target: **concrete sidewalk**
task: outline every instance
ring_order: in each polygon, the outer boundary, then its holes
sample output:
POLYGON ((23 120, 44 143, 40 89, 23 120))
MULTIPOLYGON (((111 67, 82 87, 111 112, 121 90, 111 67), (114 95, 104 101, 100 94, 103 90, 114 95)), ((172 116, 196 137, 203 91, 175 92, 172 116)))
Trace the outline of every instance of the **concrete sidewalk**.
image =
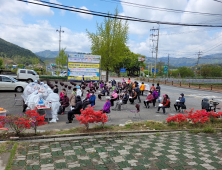
POLYGON ((121 136, 92 138, 83 138, 76 140, 68 140, 62 139, 58 141, 54 142, 19 143, 19 146, 13 163, 12 170, 24 169, 31 170, 39 170, 37 169, 46 170, 56 169, 83 170, 103 170, 110 169, 114 170, 118 169, 129 170, 140 170, 151 169, 155 170, 162 169, 190 169, 222 169, 222 133, 212 134, 193 134, 185 133, 159 134, 154 134, 132 135, 123 137, 121 136))

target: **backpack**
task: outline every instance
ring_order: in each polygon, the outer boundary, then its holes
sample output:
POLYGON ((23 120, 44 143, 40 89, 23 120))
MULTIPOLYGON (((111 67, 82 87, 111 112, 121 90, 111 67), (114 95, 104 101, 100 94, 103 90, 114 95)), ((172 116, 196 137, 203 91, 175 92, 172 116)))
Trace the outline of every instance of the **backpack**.
POLYGON ((140 93, 141 92, 139 88, 137 88, 139 87, 135 88, 136 93, 140 93))
POLYGON ((158 97, 158 93, 156 93, 158 92, 154 93, 154 95, 153 95, 156 100, 158 97))

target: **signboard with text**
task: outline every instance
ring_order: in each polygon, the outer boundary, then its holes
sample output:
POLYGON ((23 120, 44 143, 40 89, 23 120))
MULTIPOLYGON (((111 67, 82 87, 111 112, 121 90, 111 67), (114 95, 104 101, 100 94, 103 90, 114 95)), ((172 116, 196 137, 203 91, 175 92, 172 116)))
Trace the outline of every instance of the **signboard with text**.
POLYGON ((143 57, 138 57, 138 61, 145 61, 145 58, 143 57))
POLYGON ((167 74, 168 72, 168 66, 164 66, 163 69, 163 74, 167 74))
POLYGON ((121 73, 126 73, 126 69, 123 68, 121 69, 120 70, 121 73))
POLYGON ((81 81, 82 79, 83 74, 85 79, 86 80, 91 81, 89 80, 98 81, 100 80, 100 62, 101 56, 95 55, 88 55, 77 54, 73 55, 68 55, 68 81, 81 81))
MULTIPOLYGON (((152 73, 154 73, 155 71, 155 69, 152 69, 152 73)), ((156 73, 158 72, 158 69, 156 69, 156 73)))

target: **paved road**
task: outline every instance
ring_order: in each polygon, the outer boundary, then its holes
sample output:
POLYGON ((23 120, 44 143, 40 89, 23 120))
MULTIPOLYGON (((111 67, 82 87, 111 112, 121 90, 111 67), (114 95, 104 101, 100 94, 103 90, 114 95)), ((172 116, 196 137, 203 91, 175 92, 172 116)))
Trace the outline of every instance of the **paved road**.
MULTIPOLYGON (((222 94, 220 93, 202 91, 189 89, 180 88, 176 87, 161 85, 161 95, 166 94, 170 95, 171 103, 171 109, 167 109, 167 115, 163 115, 162 112, 156 114, 157 108, 151 106, 149 110, 143 107, 143 103, 141 103, 141 109, 140 113, 142 120, 150 120, 161 121, 165 120, 168 116, 169 115, 175 115, 176 113, 173 107, 174 102, 177 100, 181 92, 185 94, 186 101, 186 105, 188 109, 190 108, 201 109, 201 102, 202 98, 215 98, 213 99, 221 103, 222 103, 222 94)), ((126 121, 131 120, 137 121, 137 119, 133 119, 131 118, 135 115, 129 111, 134 110, 136 110, 135 105, 127 104, 127 109, 125 109, 120 112, 112 111, 111 114, 111 121, 107 122, 107 124, 124 124, 126 121)), ((13 106, 14 102, 14 92, 0 92, 0 107, 2 107, 8 110, 8 114, 11 114, 22 113, 22 107, 20 106, 13 106)), ((72 124, 64 124, 67 120, 67 116, 66 114, 64 115, 58 115, 59 119, 58 123, 54 124, 49 124, 42 126, 39 127, 40 131, 41 130, 65 129, 80 126, 78 121, 75 119, 72 124)), ((105 98, 100 102, 97 96, 96 107, 95 105, 95 110, 101 110, 105 102, 105 98)), ((141 99, 143 101, 145 100, 146 96, 142 96, 141 99)), ((17 93, 17 94, 19 95, 17 96, 22 95, 17 93)), ((67 108, 68 112, 69 108, 67 108)))
POLYGON ((159 80, 159 78, 155 79, 159 81, 163 81, 167 80, 167 82, 172 82, 173 80, 176 84, 177 82, 180 83, 178 82, 189 83, 210 83, 208 84, 213 83, 222 83, 222 79, 171 79, 173 78, 164 79, 160 78, 159 80))
POLYGON ((45 141, 38 143, 33 142, 29 143, 20 143, 19 147, 13 162, 12 170, 24 169, 31 170, 52 170, 56 169, 71 170, 133 170, 144 170, 148 169, 157 170, 163 169, 172 170, 205 170, 222 169, 222 137, 221 133, 212 135, 202 134, 197 135, 182 133, 175 133, 171 134, 153 134, 155 135, 148 134, 133 136, 132 135, 123 137, 100 138, 92 137, 91 138, 85 137, 78 139, 59 139, 56 141, 47 142, 45 141))

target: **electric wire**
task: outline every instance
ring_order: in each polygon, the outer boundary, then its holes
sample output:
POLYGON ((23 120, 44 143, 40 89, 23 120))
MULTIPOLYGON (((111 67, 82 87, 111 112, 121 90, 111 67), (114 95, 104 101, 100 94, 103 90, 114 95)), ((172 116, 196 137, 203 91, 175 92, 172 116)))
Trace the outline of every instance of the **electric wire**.
POLYGON ((44 1, 39 0, 38 2, 44 2, 42 4, 30 1, 22 0, 16 0, 18 1, 26 3, 28 3, 42 6, 49 7, 66 10, 76 12, 81 13, 98 16, 104 17, 108 17, 111 18, 124 20, 129 21, 134 21, 146 23, 154 23, 158 24, 175 25, 188 26, 205 27, 222 27, 222 25, 206 25, 182 23, 166 22, 161 21, 147 20, 133 17, 117 15, 110 14, 93 11, 81 9, 79 8, 75 8, 67 6, 66 8, 62 7, 63 5, 52 3, 44 1), (52 4, 56 5, 58 6, 53 6, 52 4), (47 3, 51 5, 44 4, 47 3), (66 9, 68 8, 73 8, 71 9, 66 9))
MULTIPOLYGON (((109 1, 113 1, 118 3, 122 3, 127 5, 136 7, 145 8, 153 10, 164 11, 168 12, 181 13, 186 13, 184 14, 189 13, 194 14, 205 15, 222 16, 222 14, 216 14, 204 12, 203 12, 187 11, 175 9, 165 8, 158 7, 152 6, 141 4, 140 4, 129 2, 124 1, 120 0, 110 0, 109 1)), ((100 0, 103 1, 108 1, 108 0, 100 0)))

